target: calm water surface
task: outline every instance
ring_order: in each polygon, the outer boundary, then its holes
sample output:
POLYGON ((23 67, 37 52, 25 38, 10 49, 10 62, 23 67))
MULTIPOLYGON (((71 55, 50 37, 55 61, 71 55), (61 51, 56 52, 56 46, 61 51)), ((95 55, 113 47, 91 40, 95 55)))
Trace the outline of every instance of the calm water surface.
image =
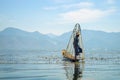
POLYGON ((86 53, 86 58, 84 62, 81 61, 76 63, 63 60, 63 59, 60 52, 58 51, 0 51, 0 80, 120 80, 120 56, 119 52, 113 53, 108 52, 102 53, 86 53))

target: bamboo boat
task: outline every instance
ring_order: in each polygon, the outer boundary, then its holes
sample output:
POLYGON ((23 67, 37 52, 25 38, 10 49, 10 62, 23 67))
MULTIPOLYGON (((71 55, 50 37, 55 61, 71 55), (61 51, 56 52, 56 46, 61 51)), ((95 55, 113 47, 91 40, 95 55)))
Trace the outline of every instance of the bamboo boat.
POLYGON ((62 54, 64 58, 74 61, 84 60, 85 59, 84 54, 83 46, 82 37, 81 29, 79 24, 77 23, 74 28, 70 38, 69 41, 68 46, 67 44, 67 48, 62 50, 62 54), (74 58, 76 57, 75 53, 74 44, 73 46, 74 39, 76 35, 77 32, 79 32, 79 34, 78 41, 79 39, 78 43, 79 47, 83 50, 82 51, 79 56, 76 56, 80 58, 78 59, 74 58))

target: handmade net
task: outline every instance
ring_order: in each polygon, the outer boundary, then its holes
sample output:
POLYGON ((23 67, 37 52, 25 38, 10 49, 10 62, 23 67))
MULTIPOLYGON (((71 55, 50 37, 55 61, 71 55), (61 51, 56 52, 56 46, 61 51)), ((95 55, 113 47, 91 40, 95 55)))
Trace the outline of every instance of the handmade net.
POLYGON ((66 49, 67 53, 69 53, 75 56, 75 52, 74 45, 73 46, 74 39, 76 35, 77 32, 79 32, 79 37, 78 40, 79 38, 79 43, 78 44, 82 50, 82 53, 80 53, 80 56, 83 60, 84 58, 84 52, 83 48, 82 37, 80 25, 77 23, 74 28, 71 36, 68 44, 66 49))

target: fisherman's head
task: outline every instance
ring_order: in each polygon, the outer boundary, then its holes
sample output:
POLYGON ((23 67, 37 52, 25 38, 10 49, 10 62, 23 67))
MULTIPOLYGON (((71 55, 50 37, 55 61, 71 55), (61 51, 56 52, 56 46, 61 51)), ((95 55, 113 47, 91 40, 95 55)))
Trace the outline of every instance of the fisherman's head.
POLYGON ((76 36, 79 37, 80 33, 78 32, 76 32, 76 36))

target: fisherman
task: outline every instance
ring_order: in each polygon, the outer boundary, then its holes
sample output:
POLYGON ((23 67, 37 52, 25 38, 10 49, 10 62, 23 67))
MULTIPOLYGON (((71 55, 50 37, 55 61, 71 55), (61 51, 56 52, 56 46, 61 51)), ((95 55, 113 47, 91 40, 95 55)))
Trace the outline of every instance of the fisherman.
POLYGON ((76 32, 76 35, 74 39, 73 46, 74 44, 75 54, 75 60, 77 60, 77 56, 81 55, 79 54, 82 53, 82 49, 80 47, 78 43, 79 43, 79 37, 80 33, 78 32, 76 32))

